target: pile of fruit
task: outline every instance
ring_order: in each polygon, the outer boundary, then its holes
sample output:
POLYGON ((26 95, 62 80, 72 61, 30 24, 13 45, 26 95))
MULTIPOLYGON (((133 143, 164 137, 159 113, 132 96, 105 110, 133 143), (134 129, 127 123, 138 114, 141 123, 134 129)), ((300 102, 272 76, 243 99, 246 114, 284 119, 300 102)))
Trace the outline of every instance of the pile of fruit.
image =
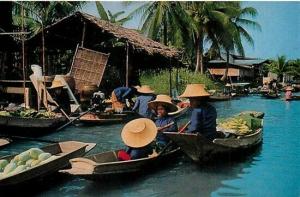
POLYGON ((20 109, 22 110, 10 111, 0 111, 0 116, 20 117, 33 118, 45 118, 45 119, 49 118, 53 118, 57 115, 54 113, 49 111, 43 112, 39 112, 33 109, 20 109))
POLYGON ((218 121, 218 130, 223 132, 232 133, 238 135, 244 135, 249 134, 257 130, 257 129, 262 127, 262 119, 264 115, 263 113, 255 112, 243 112, 239 114, 227 119, 221 120, 218 121))
POLYGON ((59 157, 59 156, 52 155, 38 148, 32 148, 28 150, 17 155, 10 161, 4 159, 0 160, 0 179, 2 179, 14 175, 32 168, 46 163, 51 161, 59 157))

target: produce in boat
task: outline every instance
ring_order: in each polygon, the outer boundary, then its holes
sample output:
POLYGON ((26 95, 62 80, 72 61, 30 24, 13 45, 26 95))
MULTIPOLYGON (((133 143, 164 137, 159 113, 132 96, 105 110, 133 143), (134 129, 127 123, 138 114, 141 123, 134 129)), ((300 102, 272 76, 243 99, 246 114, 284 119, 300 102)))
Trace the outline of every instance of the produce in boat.
POLYGON ((4 116, 5 117, 9 116, 14 117, 31 118, 43 118, 47 119, 48 118, 52 118, 56 117, 56 114, 53 112, 47 111, 43 112, 39 112, 33 109, 26 109, 24 108, 19 110, 13 111, 0 111, 0 116, 4 116))
POLYGON ((1 173, 4 169, 9 163, 7 160, 3 159, 4 160, 0 160, 0 171, 1 173))

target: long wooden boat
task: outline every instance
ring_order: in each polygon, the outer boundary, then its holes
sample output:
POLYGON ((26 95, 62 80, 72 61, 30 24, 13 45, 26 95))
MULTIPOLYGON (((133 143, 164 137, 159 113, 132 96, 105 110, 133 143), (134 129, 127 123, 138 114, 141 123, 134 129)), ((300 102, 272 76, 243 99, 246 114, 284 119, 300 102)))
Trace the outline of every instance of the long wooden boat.
POLYGON ((119 161, 117 157, 118 150, 101 153, 82 158, 77 158, 70 160, 72 167, 72 169, 60 170, 60 172, 93 180, 98 180, 109 176, 110 177, 125 175, 140 172, 146 169, 151 168, 161 163, 169 160, 179 153, 180 147, 170 151, 162 154, 158 154, 158 156, 125 161, 119 161))
POLYGON ((226 101, 231 99, 231 96, 227 95, 212 95, 210 96, 209 97, 209 101, 226 101))
POLYGON ((66 122, 66 118, 65 117, 45 118, 32 118, 22 117, 4 116, 0 116, 0 133, 19 135, 33 135, 31 136, 38 135, 42 135, 50 131, 54 131, 54 130, 62 125, 66 122))
POLYGON ((291 99, 284 99, 287 101, 300 100, 300 96, 298 95, 294 96, 293 95, 291 99))
POLYGON ((176 133, 168 132, 164 133, 181 148, 183 152, 193 160, 197 162, 205 162, 220 156, 229 155, 233 155, 236 153, 245 151, 254 147, 261 143, 262 141, 263 130, 261 128, 252 133, 248 135, 240 136, 233 136, 229 138, 216 138, 212 142, 208 140, 199 134, 176 133))
POLYGON ((280 94, 272 94, 265 93, 261 95, 263 96, 262 97, 269 99, 276 99, 280 97, 280 94))
MULTIPOLYGON (((79 157, 84 155, 97 145, 94 143, 85 143, 77 141, 64 141, 66 142, 61 142, 54 144, 49 145, 41 148, 44 152, 48 152, 59 157, 47 163, 41 164, 19 173, 2 179, 0 179, 0 187, 13 186, 27 182, 36 179, 41 178, 52 173, 56 172, 61 169, 69 165, 69 160, 73 158, 79 157)), ((4 159, 9 160, 13 159, 15 155, 10 155, 12 156, 7 156, 0 159, 4 159)))
POLYGON ((11 140, 7 138, 0 138, 0 148, 2 148, 11 143, 11 140))
POLYGON ((93 125, 110 124, 114 124, 122 122, 127 122, 136 118, 137 118, 141 117, 136 113, 131 111, 125 111, 127 112, 119 113, 104 113, 106 112, 98 113, 89 113, 83 116, 79 119, 80 122, 87 125, 93 125))

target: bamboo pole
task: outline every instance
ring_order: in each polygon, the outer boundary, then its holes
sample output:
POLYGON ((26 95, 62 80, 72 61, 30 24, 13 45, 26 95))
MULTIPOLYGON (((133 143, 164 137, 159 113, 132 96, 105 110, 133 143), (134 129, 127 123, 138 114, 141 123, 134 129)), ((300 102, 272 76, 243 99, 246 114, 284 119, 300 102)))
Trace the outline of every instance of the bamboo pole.
POLYGON ((84 22, 83 27, 82 36, 81 43, 81 47, 84 47, 85 34, 86 30, 86 22, 84 22))
POLYGON ((43 23, 41 20, 42 30, 41 29, 42 37, 42 59, 43 75, 43 81, 44 87, 42 100, 45 99, 45 106, 47 110, 49 110, 48 108, 48 104, 47 95, 45 75, 46 75, 45 57, 45 41, 44 28, 43 23))
MULTIPOLYGON (((25 108, 27 108, 26 103, 27 103, 26 100, 26 82, 25 61, 25 35, 23 34, 21 34, 22 38, 22 61, 23 77, 23 88, 24 98, 24 102, 25 108)), ((22 32, 24 32, 24 9, 23 5, 21 9, 22 17, 22 32)))
POLYGON ((127 40, 126 45, 126 87, 129 87, 129 45, 127 40))

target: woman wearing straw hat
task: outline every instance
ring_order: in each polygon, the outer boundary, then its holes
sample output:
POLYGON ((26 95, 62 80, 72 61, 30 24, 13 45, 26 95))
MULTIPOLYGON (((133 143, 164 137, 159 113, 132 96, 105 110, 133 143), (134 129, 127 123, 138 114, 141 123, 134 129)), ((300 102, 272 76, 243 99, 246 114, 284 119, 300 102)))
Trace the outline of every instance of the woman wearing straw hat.
POLYGON ((175 120, 175 119, 168 115, 168 113, 175 112, 178 108, 171 101, 171 97, 167 95, 157 95, 156 99, 155 100, 148 103, 149 108, 155 111, 157 116, 155 123, 158 128, 163 128, 169 125, 171 125, 170 126, 164 129, 159 129, 159 131, 156 138, 156 143, 157 147, 159 150, 161 149, 168 144, 169 140, 162 132, 177 132, 178 130, 177 124, 175 120))
POLYGON ((148 108, 148 102, 149 102, 155 99, 154 91, 147 85, 143 85, 136 91, 140 94, 137 98, 134 106, 132 110, 137 112, 137 113, 143 117, 148 118, 153 118, 153 112, 152 114, 151 109, 148 108))
POLYGON ((134 87, 118 87, 112 91, 111 99, 112 103, 112 108, 117 112, 122 112, 124 108, 126 105, 126 99, 131 100, 132 98, 136 93, 136 88, 134 87))
POLYGON ((284 90, 286 91, 285 96, 285 100, 291 100, 293 95, 292 96, 292 92, 293 88, 290 86, 289 86, 284 90))
POLYGON ((121 151, 118 154, 119 161, 120 160, 124 160, 137 159, 147 157, 153 153, 153 150, 151 144, 155 138, 157 134, 157 128, 155 124, 152 120, 145 118, 140 118, 131 121, 124 126, 121 133, 121 137, 123 141, 128 147, 126 151, 127 152, 121 151))
POLYGON ((188 98, 190 101, 190 105, 193 110, 192 109, 192 114, 190 120, 190 124, 188 128, 187 133, 199 133, 205 137, 210 140, 213 140, 216 136, 217 135, 216 128, 216 122, 217 114, 216 110, 213 106, 208 103, 208 101, 210 94, 205 90, 205 86, 202 84, 188 84, 184 92, 180 97, 184 98, 188 98))
POLYGON ((58 104, 61 109, 63 109, 64 112, 66 112, 66 114, 70 114, 71 112, 70 99, 68 94, 66 90, 64 90, 64 86, 60 80, 56 80, 54 79, 50 88, 49 89, 52 94, 54 98, 53 98, 58 104))

